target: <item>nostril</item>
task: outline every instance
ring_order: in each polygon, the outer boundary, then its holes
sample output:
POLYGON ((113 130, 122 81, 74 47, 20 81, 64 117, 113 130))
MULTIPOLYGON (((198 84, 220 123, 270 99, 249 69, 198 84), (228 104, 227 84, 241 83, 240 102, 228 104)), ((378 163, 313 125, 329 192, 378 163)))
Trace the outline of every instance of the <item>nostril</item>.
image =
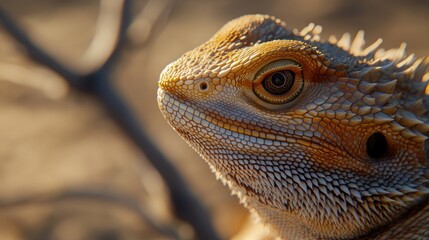
POLYGON ((202 91, 206 91, 208 87, 208 84, 205 82, 201 82, 199 85, 200 90, 202 91))
POLYGON ((376 132, 374 133, 368 137, 366 144, 366 148, 368 156, 374 159, 378 159, 384 157, 388 154, 388 147, 389 149, 388 143, 385 136, 380 132, 376 132))
POLYGON ((205 79, 200 79, 195 82, 195 89, 200 92, 203 93, 208 92, 210 89, 210 83, 205 79))

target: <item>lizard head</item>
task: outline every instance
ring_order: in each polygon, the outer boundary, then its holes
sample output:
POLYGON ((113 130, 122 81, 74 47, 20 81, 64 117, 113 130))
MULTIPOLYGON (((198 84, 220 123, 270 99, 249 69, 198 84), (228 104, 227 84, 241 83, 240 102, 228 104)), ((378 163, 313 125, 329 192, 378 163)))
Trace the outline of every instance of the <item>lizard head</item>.
POLYGON ((250 209, 254 211, 281 236, 320 237, 356 237, 370 234, 405 216, 409 210, 427 201, 429 176, 428 148, 428 99, 425 90, 429 76, 426 69, 429 59, 419 59, 405 55, 403 47, 386 51, 379 48, 380 40, 364 49, 363 31, 352 41, 347 33, 339 41, 331 36, 328 42, 320 39, 320 26, 309 25, 301 31, 287 29, 285 23, 273 17, 261 15, 248 15, 229 22, 208 41, 167 66, 161 74, 158 93, 159 107, 170 125, 199 153, 250 209))

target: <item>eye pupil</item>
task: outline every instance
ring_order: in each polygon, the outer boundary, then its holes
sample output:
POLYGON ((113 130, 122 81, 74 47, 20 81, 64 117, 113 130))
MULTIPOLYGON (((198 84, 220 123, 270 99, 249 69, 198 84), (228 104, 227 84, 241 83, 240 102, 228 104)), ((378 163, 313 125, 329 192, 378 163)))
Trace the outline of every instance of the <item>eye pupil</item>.
POLYGON ((283 74, 277 72, 275 73, 271 76, 271 81, 274 86, 279 87, 283 86, 285 83, 286 82, 285 77, 283 74))
POLYGON ((276 72, 270 75, 263 80, 263 85, 265 90, 270 93, 276 95, 281 95, 286 93, 291 89, 293 85, 295 80, 295 73, 289 70, 284 70, 286 71, 276 72))

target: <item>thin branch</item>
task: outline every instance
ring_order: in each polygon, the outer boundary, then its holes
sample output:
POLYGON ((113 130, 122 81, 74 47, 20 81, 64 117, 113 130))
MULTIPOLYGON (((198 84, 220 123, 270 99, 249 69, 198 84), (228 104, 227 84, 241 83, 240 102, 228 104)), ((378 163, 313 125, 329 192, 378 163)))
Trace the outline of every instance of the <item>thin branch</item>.
POLYGON ((174 239, 180 239, 178 233, 165 224, 157 222, 154 217, 139 204, 131 198, 128 198, 116 192, 108 191, 103 191, 92 189, 77 189, 73 190, 69 190, 53 194, 45 194, 38 196, 27 196, 19 198, 15 198, 10 200, 0 199, 0 209, 3 208, 19 207, 24 205, 33 204, 50 204, 61 201, 74 200, 91 200, 100 201, 120 206, 129 210, 136 214, 153 229, 162 234, 170 237, 174 239))
POLYGON ((120 48, 123 41, 126 30, 129 25, 129 10, 131 0, 121 0, 123 1, 120 19, 117 41, 115 48, 102 65, 91 73, 83 75, 77 74, 69 70, 40 48, 34 44, 28 36, 0 9, 0 20, 10 34, 21 44, 26 48, 30 57, 61 75, 71 86, 80 91, 84 91, 93 96, 103 104, 105 108, 136 144, 151 163, 163 178, 169 191, 172 204, 176 214, 179 218, 187 222, 193 227, 198 239, 216 240, 220 239, 212 224, 211 219, 203 206, 188 187, 184 180, 177 170, 153 142, 118 92, 110 80, 110 74, 113 65, 120 52, 120 48))
POLYGON ((127 38, 133 46, 143 46, 151 40, 157 35, 157 30, 162 29, 162 27, 167 21, 173 9, 175 1, 169 0, 148 0, 143 8, 131 25, 127 33, 127 38))
POLYGON ((30 38, 15 22, 7 13, 0 8, 0 21, 3 26, 8 33, 15 39, 19 41, 26 49, 31 57, 37 62, 46 66, 49 66, 49 68, 58 74, 66 78, 70 85, 75 87, 79 87, 81 75, 77 74, 62 64, 56 59, 52 57, 38 46, 30 38))
POLYGON ((94 36, 90 44, 80 60, 81 66, 87 68, 82 71, 88 72, 92 72, 101 67, 112 54, 117 47, 118 42, 121 29, 121 23, 118 19, 125 15, 122 11, 127 8, 123 6, 124 1, 110 0, 101 0, 100 3, 99 13, 96 25, 96 28, 94 36))
MULTIPOLYGON (((123 43, 126 35, 127 30, 131 23, 131 6, 132 0, 100 0, 103 1, 116 1, 123 2, 122 7, 120 12, 121 14, 117 16, 117 20, 119 23, 119 28, 117 32, 116 43, 110 55, 108 55, 103 64, 91 74, 94 75, 98 72, 109 72, 112 70, 114 62, 119 56, 121 52, 123 43)), ((105 74, 100 74, 103 75, 105 74)))

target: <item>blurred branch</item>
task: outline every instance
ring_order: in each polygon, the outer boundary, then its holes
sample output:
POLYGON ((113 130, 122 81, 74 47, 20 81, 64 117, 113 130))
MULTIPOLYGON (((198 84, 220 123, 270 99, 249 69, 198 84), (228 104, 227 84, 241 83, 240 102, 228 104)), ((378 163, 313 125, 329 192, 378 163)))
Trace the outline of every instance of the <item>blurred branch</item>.
POLYGON ((117 20, 130 15, 126 11, 130 8, 123 6, 124 2, 115 0, 105 0, 100 2, 100 5, 98 19, 96 25, 96 29, 95 34, 89 46, 81 59, 81 66, 86 68, 85 72, 95 71, 96 68, 100 68, 116 49, 118 44, 119 38, 123 36, 122 29, 126 29, 126 26, 121 26, 121 24, 128 25, 129 20, 122 19, 122 22, 117 20))
POLYGON ((160 233, 173 239, 180 239, 178 233, 165 224, 162 224, 156 221, 154 217, 150 214, 139 204, 131 198, 127 198, 121 194, 115 192, 84 189, 78 189, 74 190, 70 190, 55 194, 44 194, 40 196, 32 196, 17 198, 9 200, 4 199, 0 200, 0 209, 3 208, 18 207, 29 204, 50 204, 61 201, 70 200, 90 200, 101 201, 117 205, 130 210, 136 214, 153 229, 160 233))
MULTIPOLYGON (((190 190, 182 177, 177 170, 153 142, 116 89, 110 79, 112 69, 115 61, 119 55, 126 31, 130 23, 130 12, 131 0, 102 0, 102 7, 100 14, 99 21, 112 21, 111 17, 104 17, 104 11, 113 12, 117 23, 113 26, 120 26, 115 28, 115 33, 106 30, 109 24, 99 22, 98 27, 97 34, 108 35, 111 39, 107 41, 102 57, 93 57, 97 63, 91 66, 100 65, 89 72, 83 73, 78 73, 71 70, 60 63, 53 57, 34 44, 30 37, 25 34, 23 30, 8 16, 6 12, 0 9, 0 19, 1 23, 9 33, 18 42, 25 47, 30 57, 61 75, 74 89, 90 94, 100 101, 105 108, 141 150, 147 158, 163 178, 170 194, 171 201, 177 217, 189 223, 193 228, 198 239, 215 240, 219 238, 211 223, 211 219, 206 210, 190 190), (120 11, 110 9, 112 8, 120 8, 120 11), (109 1, 117 1, 113 4, 109 1)), ((88 47, 88 57, 100 50, 95 51, 95 47, 88 47)), ((94 41, 99 41, 103 36, 94 36, 94 41)), ((151 24, 157 24, 157 19, 163 18, 156 18, 151 24)), ((170 9, 166 7, 162 9, 170 9)), ((164 14, 157 14, 161 16, 164 14)))
POLYGON ((137 17, 133 22, 127 32, 127 38, 130 43, 134 46, 143 46, 156 36, 156 30, 162 29, 160 27, 167 22, 168 18, 172 11, 174 4, 173 0, 147 0, 146 4, 137 17))
POLYGON ((66 67, 57 60, 52 57, 47 53, 37 46, 6 13, 4 10, 0 8, 0 22, 8 33, 14 38, 22 45, 25 47, 29 54, 35 61, 48 67, 52 70, 65 78, 71 86, 78 86, 80 76, 66 67))

